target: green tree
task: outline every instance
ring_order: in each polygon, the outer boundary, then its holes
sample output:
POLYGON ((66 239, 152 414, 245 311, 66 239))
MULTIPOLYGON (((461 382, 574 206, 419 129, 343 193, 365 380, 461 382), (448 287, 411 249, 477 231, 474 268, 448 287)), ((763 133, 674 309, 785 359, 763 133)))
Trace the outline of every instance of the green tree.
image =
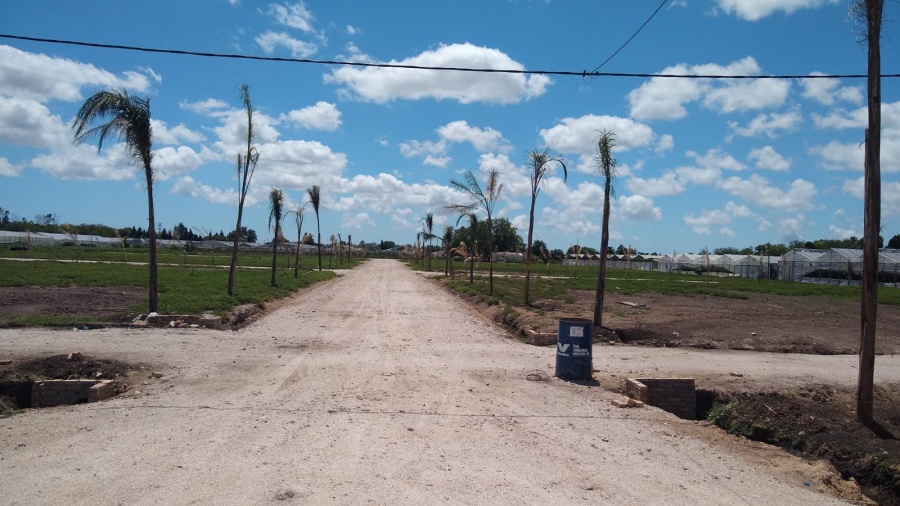
POLYGON ((897 234, 890 239, 887 245, 887 248, 892 249, 900 249, 900 234, 897 234))
POLYGON ((306 190, 316 216, 317 226, 317 234, 318 238, 317 242, 318 248, 318 270, 322 271, 322 246, 321 239, 320 218, 319 214, 321 193, 319 186, 314 185, 306 190))
POLYGON ((269 215, 269 226, 273 232, 273 252, 271 274, 271 286, 276 288, 276 269, 277 251, 279 240, 284 238, 281 229, 281 223, 284 200, 283 191, 278 188, 272 188, 269 193, 270 212, 269 215))
POLYGON ((484 213, 487 221, 488 234, 489 272, 489 293, 493 295, 493 244, 492 221, 493 211, 503 186, 499 181, 499 172, 494 168, 488 174, 484 189, 481 186, 471 171, 466 171, 463 181, 451 180, 449 185, 473 200, 471 202, 447 205, 447 209, 465 215, 476 211, 484 213))
POLYGON ((242 230, 242 214, 246 196, 249 191, 251 180, 259 159, 259 153, 255 146, 252 146, 253 136, 253 112, 248 85, 243 83, 240 87, 240 96, 245 108, 247 117, 246 150, 244 154, 238 153, 236 162, 239 185, 239 195, 237 221, 235 229, 235 235, 232 248, 232 255, 228 279, 227 292, 229 296, 233 295, 235 275, 239 249, 239 234, 236 232, 242 230))
POLYGON ((100 91, 89 97, 80 108, 73 121, 74 141, 78 144, 97 137, 98 152, 109 135, 115 135, 124 141, 126 151, 134 162, 139 163, 143 168, 147 191, 150 250, 149 255, 149 312, 158 312, 157 238, 155 231, 155 217, 153 199, 154 172, 151 165, 152 153, 152 131, 149 98, 142 98, 130 95, 125 89, 100 91), (104 123, 91 127, 94 121, 105 121, 104 123))
POLYGON ((527 155, 531 164, 530 180, 531 186, 531 197, 529 215, 529 221, 527 235, 527 241, 525 253, 525 277, 524 302, 526 306, 530 304, 530 293, 532 246, 533 242, 534 219, 536 200, 539 193, 542 180, 548 170, 556 163, 562 168, 565 182, 567 179, 567 169, 562 157, 551 154, 548 147, 541 151, 533 150, 527 155))
POLYGON ((593 325, 599 328, 602 324, 602 315, 605 285, 605 277, 607 256, 605 252, 608 250, 609 236, 610 196, 615 192, 612 184, 615 174, 616 161, 612 153, 615 146, 615 137, 613 132, 605 130, 601 134, 597 146, 597 153, 596 157, 597 167, 604 179, 604 200, 600 251, 604 252, 600 257, 600 264, 595 295, 593 325))

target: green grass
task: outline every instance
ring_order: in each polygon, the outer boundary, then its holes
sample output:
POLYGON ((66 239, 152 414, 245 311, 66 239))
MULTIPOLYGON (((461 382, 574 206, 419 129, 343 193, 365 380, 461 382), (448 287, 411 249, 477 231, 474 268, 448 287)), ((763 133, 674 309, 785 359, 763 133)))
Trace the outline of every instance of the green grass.
MULTIPOLYGON (((860 300, 860 288, 856 286, 827 285, 774 280, 761 280, 733 277, 697 276, 693 274, 679 274, 611 269, 607 271, 606 291, 630 295, 644 293, 656 293, 664 295, 709 296, 737 299, 746 299, 752 294, 767 294, 800 297, 820 297, 853 300, 860 300)), ((524 264, 494 263, 494 293, 489 294, 488 263, 482 263, 475 269, 475 283, 469 285, 468 264, 454 262, 455 278, 448 286, 470 295, 479 294, 492 297, 507 305, 521 306, 524 300, 524 264)), ((573 268, 556 264, 551 266, 551 275, 547 277, 545 264, 532 271, 532 300, 549 299, 570 303, 575 301, 575 291, 595 291, 598 268, 583 267, 573 268)), ((881 287, 878 292, 879 304, 900 305, 900 289, 881 287)), ((443 270, 443 261, 433 260, 432 271, 443 270)), ((423 269, 415 262, 408 262, 413 269, 423 269)))
MULTIPOLYGON (((301 270, 298 278, 294 278, 292 269, 279 268, 277 272, 277 287, 270 287, 271 271, 267 269, 238 269, 236 273, 234 296, 227 296, 226 291, 228 270, 223 268, 218 269, 202 268, 194 266, 182 267, 159 266, 159 312, 171 314, 198 314, 210 312, 223 317, 236 305, 247 304, 264 305, 267 301, 288 296, 299 289, 334 277, 335 273, 328 271, 311 271, 301 270)), ((23 286, 148 287, 147 267, 143 265, 77 263, 62 263, 54 261, 42 261, 26 262, 0 260, 0 286, 23 286)), ((83 317, 60 317, 32 316, 14 320, 12 324, 27 325, 67 325, 100 321, 83 317)), ((128 311, 132 316, 147 311, 147 299, 128 311)))
MULTIPOLYGON (((94 261, 120 263, 148 263, 150 250, 146 247, 131 247, 123 249, 99 248, 87 246, 75 247, 57 246, 55 247, 35 247, 28 251, 0 248, 0 258, 23 258, 74 261, 94 261)), ((157 252, 157 262, 162 264, 230 267, 231 251, 205 252, 185 252, 179 247, 160 247, 157 252)), ((270 267, 272 257, 271 250, 263 252, 241 252, 238 257, 238 266, 270 267)), ((326 254, 322 256, 323 268, 351 268, 358 263, 358 259, 343 259, 342 263, 337 256, 333 258, 326 254)), ((304 254, 301 258, 301 268, 313 268, 318 266, 318 255, 304 254)), ((280 267, 293 266, 294 255, 285 253, 279 253, 277 262, 280 267)))

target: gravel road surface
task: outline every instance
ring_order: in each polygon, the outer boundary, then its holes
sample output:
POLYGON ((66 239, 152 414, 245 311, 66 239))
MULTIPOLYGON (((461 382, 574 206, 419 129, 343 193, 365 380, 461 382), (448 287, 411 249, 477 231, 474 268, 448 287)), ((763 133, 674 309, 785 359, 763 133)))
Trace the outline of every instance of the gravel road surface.
MULTIPOLYGON (((369 260, 359 268, 302 295, 241 331, 101 329, 86 332, 0 329, 0 359, 81 351, 85 355, 148 363, 164 377, 142 379, 132 392, 101 403, 31 410, 0 421, 0 504, 489 504, 839 504, 800 483, 776 478, 780 473, 701 438, 688 437, 677 427, 688 424, 700 431, 699 422, 683 421, 655 408, 619 409, 609 403, 616 396, 600 387, 571 384, 554 378, 555 349, 526 346, 512 339, 455 298, 394 260, 369 260)), ((623 374, 659 351, 607 345, 595 349, 595 367, 623 374)), ((677 372, 689 369, 683 350, 659 350, 672 354, 669 360, 639 367, 677 372)), ((736 367, 750 375, 755 364, 734 365, 723 357, 718 374, 736 367)))

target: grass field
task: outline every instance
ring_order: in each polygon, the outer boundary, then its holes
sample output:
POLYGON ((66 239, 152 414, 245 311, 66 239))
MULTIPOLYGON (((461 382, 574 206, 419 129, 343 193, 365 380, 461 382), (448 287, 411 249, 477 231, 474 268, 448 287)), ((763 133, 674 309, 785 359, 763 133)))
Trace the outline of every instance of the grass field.
MULTIPOLYGON (((752 293, 770 294, 803 297, 810 296, 860 300, 860 290, 859 286, 847 286, 805 283, 775 280, 759 280, 736 277, 698 276, 694 274, 678 274, 618 269, 608 269, 607 274, 606 291, 617 291, 625 295, 640 293, 657 293, 665 295, 705 295, 741 299, 752 293)), ((485 261, 476 267, 474 284, 469 284, 469 264, 454 261, 454 281, 448 283, 453 289, 473 295, 480 294, 487 303, 498 302, 513 306, 522 306, 524 299, 524 264, 499 262, 494 264, 494 293, 489 294, 488 265, 485 261)), ((549 268, 544 264, 536 264, 532 270, 532 299, 550 299, 571 302, 571 290, 596 290, 598 268, 564 266, 552 263, 549 268)), ((900 305, 900 288, 881 288, 878 293, 879 303, 889 305, 900 305)), ((443 272, 444 266, 443 260, 433 258, 431 270, 443 272)), ((427 266, 412 260, 409 264, 414 269, 427 270, 427 266)))

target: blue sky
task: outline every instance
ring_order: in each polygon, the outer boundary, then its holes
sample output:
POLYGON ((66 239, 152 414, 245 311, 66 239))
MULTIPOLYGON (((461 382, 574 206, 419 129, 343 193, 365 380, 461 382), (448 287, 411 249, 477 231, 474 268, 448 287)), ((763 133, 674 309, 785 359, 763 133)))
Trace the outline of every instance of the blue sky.
MULTIPOLYGON (((603 183, 592 160, 598 132, 607 128, 616 134, 618 169, 611 211, 611 243, 659 253, 862 235, 863 134, 866 124, 864 79, 704 80, 462 73, 201 58, 0 39, 0 206, 26 219, 53 212, 64 222, 146 227, 146 199, 140 170, 128 164, 121 146, 72 146, 71 120, 84 99, 100 89, 122 88, 150 98, 154 124, 156 220, 168 229, 180 222, 198 230, 229 231, 236 221, 237 189, 234 161, 246 126, 237 86, 248 83, 256 115, 256 143, 261 154, 243 221, 267 240, 268 190, 281 187, 292 210, 303 202, 306 188, 318 184, 322 190, 322 235, 352 235, 354 241, 412 243, 426 213, 434 213, 436 232, 457 221, 443 206, 466 200, 448 185, 469 169, 482 181, 487 170, 498 169, 504 186, 494 214, 510 219, 525 238, 530 197, 527 152, 547 147, 567 160, 568 182, 557 169, 550 173, 537 200, 535 236, 562 250, 574 243, 599 246, 603 183)), ((162 0, 153 4, 99 0, 88 11, 76 2, 34 0, 0 5, 0 34, 218 53, 437 66, 590 72, 612 55, 659 6, 659 1, 468 0, 371 2, 340 0, 274 3, 239 0, 162 0)), ((670 0, 640 34, 600 70, 607 72, 754 75, 865 74, 866 51, 845 0, 670 0)), ((883 79, 882 231, 886 239, 900 232, 900 81, 883 79)), ((886 22, 882 48, 883 73, 899 72, 897 23, 886 22)), ((887 2, 885 17, 897 18, 897 4, 887 2)), ((309 212, 304 231, 315 228, 309 212)))

